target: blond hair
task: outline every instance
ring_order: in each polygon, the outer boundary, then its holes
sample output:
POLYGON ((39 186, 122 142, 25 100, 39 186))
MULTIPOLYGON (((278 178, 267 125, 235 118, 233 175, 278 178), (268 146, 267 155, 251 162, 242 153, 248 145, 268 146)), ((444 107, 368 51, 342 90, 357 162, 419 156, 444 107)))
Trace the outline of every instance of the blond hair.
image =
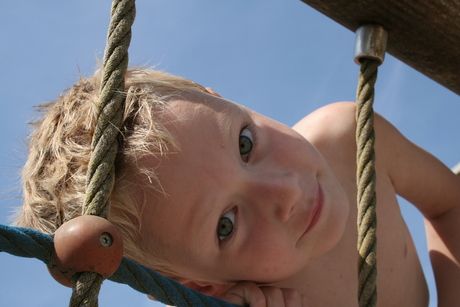
MULTIPOLYGON (((33 128, 28 140, 28 157, 22 172, 23 190, 23 205, 19 211, 15 225, 34 229, 51 234, 65 222, 81 215, 85 194, 86 175, 91 151, 91 141, 97 118, 96 112, 102 73, 99 69, 91 78, 80 77, 76 84, 59 96, 57 100, 38 106, 41 117, 31 124, 33 128)), ((173 138, 161 123, 161 115, 165 104, 170 98, 185 92, 206 92, 205 88, 189 80, 162 72, 141 68, 128 70, 125 81, 126 97, 123 125, 120 132, 123 141, 116 160, 116 182, 111 197, 111 205, 109 219, 119 228, 124 240, 125 256, 168 275, 175 275, 174 271, 160 251, 152 256, 152 249, 145 249, 140 236, 141 218, 141 210, 133 195, 134 184, 131 179, 137 175, 147 175, 149 187, 161 192, 161 187, 154 170, 145 170, 136 161, 147 155, 165 155, 169 147, 178 147, 173 138)))

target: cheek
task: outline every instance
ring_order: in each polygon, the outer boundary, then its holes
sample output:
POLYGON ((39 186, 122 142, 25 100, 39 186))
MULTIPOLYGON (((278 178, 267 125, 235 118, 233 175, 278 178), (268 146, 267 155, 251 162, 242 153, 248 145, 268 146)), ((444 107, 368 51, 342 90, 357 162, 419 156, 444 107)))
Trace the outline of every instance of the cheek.
POLYGON ((243 247, 242 251, 239 255, 239 264, 245 263, 242 271, 247 279, 265 283, 277 281, 283 279, 292 274, 299 269, 300 263, 300 259, 305 257, 299 254, 294 247, 295 245, 292 239, 283 236, 280 231, 259 227, 259 230, 252 232, 250 243, 243 247))
POLYGON ((281 163, 303 169, 316 169, 320 165, 324 165, 324 159, 314 146, 301 136, 297 135, 283 135, 277 138, 276 143, 272 148, 275 158, 281 163))
POLYGON ((329 179, 330 183, 328 192, 330 199, 331 215, 334 217, 337 224, 336 227, 343 230, 344 226, 348 219, 350 208, 349 200, 343 188, 337 180, 332 174, 329 179))

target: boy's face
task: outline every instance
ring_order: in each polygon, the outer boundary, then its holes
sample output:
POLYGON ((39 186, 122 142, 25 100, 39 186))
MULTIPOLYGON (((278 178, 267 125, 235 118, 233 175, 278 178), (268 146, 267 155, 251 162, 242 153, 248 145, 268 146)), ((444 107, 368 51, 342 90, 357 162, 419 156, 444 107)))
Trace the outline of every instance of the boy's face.
POLYGON ((348 213, 348 202, 343 190, 332 173, 322 155, 302 136, 288 127, 237 104, 206 94, 184 94, 188 101, 180 100, 169 103, 164 124, 180 144, 180 152, 170 154, 162 159, 150 158, 143 161, 144 166, 155 168, 167 196, 147 194, 143 216, 143 235, 148 246, 162 246, 162 253, 171 261, 178 272, 184 272, 184 277, 197 281, 220 283, 246 280, 267 283, 284 279, 302 270, 309 262, 332 248, 342 236, 348 213), (149 207, 149 198, 158 205, 149 207))

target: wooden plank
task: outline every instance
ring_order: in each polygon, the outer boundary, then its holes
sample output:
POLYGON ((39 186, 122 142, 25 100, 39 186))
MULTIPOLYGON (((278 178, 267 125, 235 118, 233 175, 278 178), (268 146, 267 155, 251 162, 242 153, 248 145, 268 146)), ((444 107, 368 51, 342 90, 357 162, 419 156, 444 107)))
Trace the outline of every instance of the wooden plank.
POLYGON ((349 29, 355 32, 358 27, 365 23, 377 23, 385 27, 388 32, 388 43, 387 52, 432 79, 460 95, 460 0, 454 0, 319 0, 301 0, 305 3, 349 29))

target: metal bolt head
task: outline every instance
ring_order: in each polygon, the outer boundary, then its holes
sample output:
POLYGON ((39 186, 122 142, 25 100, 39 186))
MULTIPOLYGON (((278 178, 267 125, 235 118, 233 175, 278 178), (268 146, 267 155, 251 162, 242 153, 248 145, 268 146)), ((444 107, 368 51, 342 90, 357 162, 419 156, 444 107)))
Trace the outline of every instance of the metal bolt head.
POLYGON ((110 247, 113 243, 113 239, 111 235, 109 233, 105 232, 101 234, 100 239, 101 244, 106 247, 110 247))

